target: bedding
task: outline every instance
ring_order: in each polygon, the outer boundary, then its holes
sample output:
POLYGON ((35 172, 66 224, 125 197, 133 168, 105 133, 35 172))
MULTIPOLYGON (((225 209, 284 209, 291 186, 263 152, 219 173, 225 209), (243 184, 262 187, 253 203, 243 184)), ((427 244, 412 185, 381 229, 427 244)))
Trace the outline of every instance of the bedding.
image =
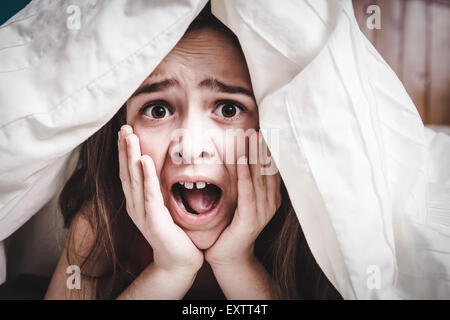
MULTIPOLYGON (((327 277, 345 299, 444 299, 450 297, 450 135, 425 128, 414 105, 396 75, 359 29, 350 0, 316 1, 263 1, 212 0, 212 12, 237 35, 247 61, 259 110, 261 130, 278 167, 313 255, 327 277)), ((72 1, 80 13, 79 26, 64 2, 45 0, 33 2, 0 27, 0 241, 5 240, 57 195, 76 166, 78 146, 110 119, 131 94, 177 42, 207 1, 184 0, 174 1, 72 1)), ((0 251, 0 282, 6 279, 6 256, 0 251)))

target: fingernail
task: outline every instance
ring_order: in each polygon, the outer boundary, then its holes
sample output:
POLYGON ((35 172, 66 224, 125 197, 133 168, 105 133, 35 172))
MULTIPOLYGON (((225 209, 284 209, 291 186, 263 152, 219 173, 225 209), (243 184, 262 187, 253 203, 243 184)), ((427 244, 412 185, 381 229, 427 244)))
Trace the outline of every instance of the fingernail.
POLYGON ((122 129, 125 134, 128 133, 132 133, 132 129, 129 125, 125 124, 124 126, 123 124, 121 131, 122 129))

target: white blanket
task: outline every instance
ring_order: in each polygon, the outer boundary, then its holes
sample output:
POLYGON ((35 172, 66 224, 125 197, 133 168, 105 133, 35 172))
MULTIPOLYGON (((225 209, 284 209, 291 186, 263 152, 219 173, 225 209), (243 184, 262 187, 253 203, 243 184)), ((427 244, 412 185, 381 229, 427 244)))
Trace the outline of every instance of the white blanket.
MULTIPOLYGON (((328 278, 345 299, 400 298, 450 298, 450 136, 425 129, 415 107, 395 74, 358 28, 350 0, 233 1, 212 0, 212 12, 238 36, 248 64, 260 114, 260 125, 286 185, 312 253, 328 278), (269 130, 278 134, 279 139, 270 139, 269 130)), ((42 0, 34 1, 0 28, 0 242, 12 234, 61 190, 76 161, 75 148, 111 118, 122 104, 179 40, 188 26, 205 4, 206 0, 150 1, 71 1, 70 5, 63 1, 42 0)), ((0 275, 4 281, 6 263, 3 256, 0 275)))

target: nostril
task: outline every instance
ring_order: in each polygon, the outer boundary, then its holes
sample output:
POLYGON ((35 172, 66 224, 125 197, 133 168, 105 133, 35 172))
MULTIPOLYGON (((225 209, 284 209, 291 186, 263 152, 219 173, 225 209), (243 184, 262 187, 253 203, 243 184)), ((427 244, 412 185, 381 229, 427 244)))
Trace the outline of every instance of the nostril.
POLYGON ((179 152, 175 152, 174 155, 176 158, 183 158, 182 154, 179 152))
MULTIPOLYGON (((180 160, 184 161, 188 161, 189 157, 184 158, 183 154, 181 152, 177 151, 176 151, 172 153, 172 159, 180 160)), ((202 151, 198 156, 198 158, 206 158, 204 159, 211 157, 211 155, 210 153, 206 151, 202 151)))

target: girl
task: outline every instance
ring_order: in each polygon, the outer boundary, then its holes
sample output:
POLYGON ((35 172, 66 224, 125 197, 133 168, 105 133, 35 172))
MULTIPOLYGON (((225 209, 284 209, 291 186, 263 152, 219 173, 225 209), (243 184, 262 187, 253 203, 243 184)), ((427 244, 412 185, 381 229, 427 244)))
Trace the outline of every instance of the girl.
POLYGON ((260 175, 261 164, 248 163, 247 158, 254 159, 256 150, 249 145, 249 151, 236 149, 234 138, 222 138, 227 131, 240 130, 250 132, 258 130, 258 113, 244 56, 235 35, 216 19, 207 7, 190 26, 181 40, 108 123, 82 145, 78 168, 66 184, 60 197, 60 207, 69 231, 67 242, 48 289, 46 298, 105 299, 224 299, 257 299, 340 298, 338 294, 323 274, 311 255, 279 174, 260 175), (78 265, 81 270, 81 290, 66 288, 68 265, 78 265), (181 129, 181 139, 171 139, 181 129))

